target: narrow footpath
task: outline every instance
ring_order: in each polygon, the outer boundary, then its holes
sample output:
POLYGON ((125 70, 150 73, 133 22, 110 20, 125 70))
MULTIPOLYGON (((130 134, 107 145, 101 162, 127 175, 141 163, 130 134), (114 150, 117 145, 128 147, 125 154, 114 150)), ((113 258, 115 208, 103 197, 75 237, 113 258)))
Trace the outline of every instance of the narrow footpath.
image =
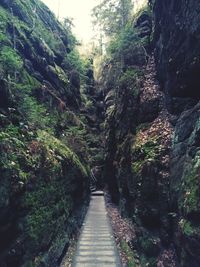
POLYGON ((86 216, 85 220, 83 224, 82 231, 79 239, 76 253, 73 262, 72 267, 117 267, 121 267, 119 255, 116 247, 110 222, 106 212, 105 201, 104 196, 102 191, 97 191, 92 193, 89 209, 86 216))

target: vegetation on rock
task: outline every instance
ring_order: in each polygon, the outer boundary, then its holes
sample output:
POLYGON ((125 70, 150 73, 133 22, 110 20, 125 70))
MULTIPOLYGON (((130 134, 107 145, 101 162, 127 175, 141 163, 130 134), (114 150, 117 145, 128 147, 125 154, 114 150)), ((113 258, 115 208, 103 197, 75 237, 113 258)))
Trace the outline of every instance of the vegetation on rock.
POLYGON ((132 0, 115 0, 103 1, 93 9, 93 19, 99 34, 100 43, 89 59, 80 56, 77 49, 78 42, 71 32, 72 21, 68 18, 61 24, 44 4, 39 0, 2 0, 0 4, 0 171, 0 265, 9 267, 58 266, 69 245, 71 237, 81 223, 88 200, 91 172, 95 177, 99 188, 107 187, 113 200, 118 206, 122 216, 129 218, 134 226, 134 233, 131 240, 130 228, 128 241, 121 237, 119 244, 128 261, 128 266, 168 266, 199 267, 200 263, 200 182, 199 175, 200 165, 199 150, 200 116, 199 93, 199 16, 200 4, 193 0, 189 2, 173 0, 169 2, 158 0, 150 1, 136 14, 132 14, 132 0), (96 58, 101 64, 98 68, 98 82, 94 78, 93 62, 96 58))
POLYGON ((71 32, 63 27, 45 5, 40 1, 25 1, 19 0, 10 2, 5 0, 0 5, 0 70, 0 91, 1 95, 0 106, 0 146, 1 150, 0 161, 1 180, 0 185, 0 231, 1 235, 0 250, 0 265, 9 266, 57 266, 63 253, 67 248, 73 234, 80 225, 84 214, 84 208, 87 204, 89 193, 89 157, 87 140, 85 140, 89 130, 85 120, 85 116, 80 114, 81 96, 80 87, 86 87, 86 74, 90 64, 83 62, 76 51, 75 44, 75 39, 71 32))

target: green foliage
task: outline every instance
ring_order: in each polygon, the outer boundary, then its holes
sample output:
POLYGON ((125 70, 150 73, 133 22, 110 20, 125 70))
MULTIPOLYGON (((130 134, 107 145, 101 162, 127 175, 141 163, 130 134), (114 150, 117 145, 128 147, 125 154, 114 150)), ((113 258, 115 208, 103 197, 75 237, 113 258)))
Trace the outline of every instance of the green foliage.
POLYGON ((89 156, 88 153, 87 137, 86 136, 87 132, 85 128, 80 125, 76 126, 71 126, 65 131, 64 136, 62 139, 63 142, 67 144, 67 146, 75 152, 83 162, 87 162, 89 156))
POLYGON ((70 161, 79 169, 83 176, 87 177, 88 174, 86 169, 82 164, 76 154, 71 151, 66 145, 56 138, 44 131, 39 130, 38 133, 38 141, 42 142, 46 147, 54 152, 64 159, 68 159, 70 161))
POLYGON ((184 219, 181 219, 180 223, 179 221, 179 226, 180 226, 183 232, 186 236, 192 236, 194 233, 195 229, 190 222, 184 219))
MULTIPOLYGON (((66 224, 74 206, 73 202, 77 202, 77 199, 73 199, 72 195, 75 190, 81 190, 81 181, 86 178, 87 174, 86 170, 77 157, 69 148, 56 138, 43 131, 38 131, 38 136, 35 140, 33 134, 26 127, 21 130, 18 126, 10 125, 0 133, 0 147, 1 151, 0 160, 0 169, 3 174, 2 180, 7 177, 5 184, 0 186, 0 191, 4 199, 0 199, 0 206, 4 205, 9 190, 16 192, 20 192, 20 197, 22 197, 21 208, 26 210, 28 214, 20 219, 18 226, 23 234, 25 241, 27 259, 32 258, 42 250, 46 250, 58 234, 64 235, 66 224), (25 185, 31 186, 32 190, 26 190, 25 185)), ((69 233, 72 230, 68 229, 69 233)))
POLYGON ((71 70, 74 69, 75 69, 80 72, 82 73, 83 71, 83 63, 77 50, 75 49, 73 49, 70 53, 66 55, 65 62, 66 67, 71 70))
POLYGON ((0 169, 4 171, 9 177, 10 175, 9 179, 13 179, 13 185, 14 183, 17 190, 20 189, 23 184, 27 182, 30 176, 30 172, 27 169, 30 163, 28 154, 26 148, 26 144, 24 143, 25 137, 21 135, 21 132, 19 128, 15 126, 11 125, 10 125, 3 130, 0 135, 1 149, 2 153, 0 157, 0 169))
POLYGON ((118 83, 121 88, 127 88, 131 89, 134 97, 136 97, 138 96, 141 82, 141 80, 143 77, 143 72, 141 70, 134 68, 128 68, 122 75, 119 79, 118 83))
POLYGON ((159 142, 159 138, 156 137, 156 138, 149 139, 148 141, 143 144, 137 143, 135 144, 133 148, 132 153, 134 156, 135 160, 133 160, 132 167, 132 171, 133 169, 134 173, 139 173, 137 172, 141 171, 143 165, 146 161, 147 160, 155 160, 159 157, 160 151, 159 142))
POLYGON ((142 252, 141 261, 141 266, 148 266, 155 267, 157 262, 157 258, 160 252, 160 239, 155 236, 150 236, 149 233, 145 232, 143 236, 139 237, 139 240, 138 240, 140 248, 142 252))
POLYGON ((5 30, 8 20, 8 14, 5 9, 0 6, 0 32, 2 31, 6 31, 5 30))
POLYGON ((141 41, 142 40, 138 37, 138 33, 137 31, 133 26, 131 22, 129 22, 124 29, 121 30, 117 36, 115 36, 111 42, 108 48, 108 52, 109 52, 112 54, 116 54, 121 52, 122 51, 130 50, 130 48, 134 46, 136 43, 141 41))
POLYGON ((0 45, 9 45, 10 43, 8 38, 5 33, 1 32, 0 33, 0 45))
POLYGON ((11 74, 9 75, 14 75, 15 72, 19 72, 21 69, 23 65, 22 59, 20 57, 15 50, 11 48, 8 46, 4 46, 1 51, 0 54, 0 65, 1 67, 4 71, 6 75, 11 74))
MULTIPOLYGON (((79 205, 83 204, 88 188, 88 162, 81 160, 87 156, 86 128, 82 118, 74 112, 67 109, 60 112, 56 110, 51 102, 52 98, 48 94, 41 92, 42 84, 34 77, 37 70, 42 76, 45 68, 42 64, 39 69, 34 65, 35 72, 31 74, 31 63, 29 68, 27 57, 21 50, 26 49, 26 53, 30 53, 30 58, 35 57, 35 62, 39 62, 45 58, 48 65, 52 65, 58 84, 65 84, 55 92, 60 98, 68 88, 70 71, 75 69, 85 76, 89 60, 81 60, 77 52, 74 48, 76 42, 74 37, 66 32, 59 23, 54 20, 54 16, 40 1, 30 0, 16 0, 9 3, 14 6, 12 15, 11 8, 2 8, 0 3, 0 76, 8 78, 8 88, 12 98, 12 106, 2 111, 0 115, 1 122, 0 143, 0 171, 1 175, 0 184, 0 206, 14 216, 18 240, 24 244, 16 242, 15 235, 9 244, 17 256, 19 251, 23 266, 31 267, 47 264, 48 253, 57 260, 60 252, 71 237, 71 233, 77 225, 77 218, 73 218, 74 213, 79 205), (60 63, 65 55, 69 68, 63 68, 60 63), (72 49, 71 53, 67 55, 68 48, 72 49), (18 209, 12 210, 16 203, 18 209), (58 60, 54 64, 55 54, 58 60)), ((13 225, 12 217, 2 214, 5 225, 13 225)))
POLYGON ((132 9, 132 2, 129 0, 104 0, 98 5, 93 9, 93 14, 94 24, 97 25, 98 29, 103 30, 105 34, 109 36, 120 32, 121 29, 124 28, 128 21, 130 17, 132 9))
MULTIPOLYGON (((34 92, 34 90, 40 87, 42 85, 34 78, 23 68, 20 74, 20 82, 14 83, 13 84, 13 95, 14 93, 16 97, 23 100, 25 96, 30 95, 34 92)), ((20 104, 21 106, 21 101, 20 104)))
POLYGON ((88 69, 90 64, 88 59, 83 57, 80 57, 80 55, 77 49, 75 47, 70 53, 65 56, 65 59, 63 63, 66 69, 71 70, 77 70, 81 75, 82 78, 86 73, 87 69, 88 69))
POLYGON ((200 166, 198 156, 196 156, 191 165, 192 166, 187 166, 187 168, 182 178, 182 181, 181 188, 179 188, 180 191, 179 206, 182 210, 183 209, 185 215, 186 215, 192 212, 198 212, 199 210, 200 203, 199 202, 199 174, 198 176, 200 166))
POLYGON ((49 111, 45 105, 46 104, 39 103, 33 95, 34 91, 42 86, 41 85, 35 78, 34 78, 23 69, 21 72, 20 81, 20 83, 12 83, 12 92, 14 96, 14 97, 17 101, 18 109, 21 114, 23 114, 23 120, 24 120, 33 127, 35 128, 44 129, 48 130, 50 132, 54 132, 58 119, 58 115, 56 111, 52 109, 52 112, 49 112, 49 111))
POLYGON ((58 76, 60 80, 62 80, 67 86, 69 83, 69 79, 68 81, 67 75, 63 69, 57 65, 55 65, 55 69, 58 76))
POLYGON ((134 62, 134 65, 141 65, 145 64, 146 60, 146 49, 145 51, 146 40, 139 37, 138 32, 138 30, 134 27, 133 26, 132 22, 129 22, 124 29, 121 30, 119 34, 112 39, 107 49, 107 50, 109 57, 114 58, 114 59, 119 61, 123 59, 127 65, 132 65, 134 62))
POLYGON ((152 267, 156 267, 157 265, 157 259, 153 257, 148 257, 148 258, 143 255, 141 258, 141 265, 142 267, 145 266, 152 267))
POLYGON ((59 230, 64 229, 66 221, 72 208, 72 199, 70 199, 68 195, 65 194, 65 190, 61 181, 54 179, 48 186, 43 179, 39 181, 38 180, 38 184, 34 191, 29 193, 26 193, 24 197, 24 206, 31 211, 25 220, 25 230, 28 240, 28 252, 32 255, 37 249, 46 248, 48 247, 54 234, 57 234, 59 230))
POLYGON ((144 160, 138 160, 140 161, 136 161, 132 163, 132 169, 135 174, 139 173, 140 172, 142 167, 144 163, 144 160))
POLYGON ((127 265, 127 267, 136 267, 135 259, 134 258, 134 254, 130 247, 128 245, 125 240, 121 240, 120 245, 121 249, 126 256, 128 260, 127 265))
POLYGON ((71 18, 64 18, 63 22, 62 23, 63 26, 66 30, 68 34, 68 37, 69 47, 72 51, 75 47, 75 46, 79 44, 76 38, 73 34, 72 31, 73 26, 74 28, 73 19, 71 18))
POLYGON ((24 114, 25 119, 27 120, 29 124, 33 126, 34 128, 45 129, 49 131, 50 132, 54 132, 54 128, 56 124, 56 113, 52 112, 50 113, 48 112, 46 107, 42 104, 39 104, 37 100, 33 97, 27 95, 23 97, 25 98, 20 100, 21 105, 20 105, 19 109, 22 114, 24 114))
POLYGON ((86 109, 89 111, 93 111, 95 107, 93 101, 90 99, 84 94, 82 94, 82 100, 86 109))

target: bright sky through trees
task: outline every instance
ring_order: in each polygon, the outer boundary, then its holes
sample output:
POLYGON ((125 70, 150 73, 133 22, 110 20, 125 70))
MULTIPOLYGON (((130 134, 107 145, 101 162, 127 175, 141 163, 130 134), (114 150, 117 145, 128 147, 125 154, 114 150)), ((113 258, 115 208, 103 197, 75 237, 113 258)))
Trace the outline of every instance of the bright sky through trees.
POLYGON ((91 11, 93 7, 99 3, 99 0, 42 0, 58 17, 58 14, 60 18, 69 17, 74 19, 74 23, 75 27, 74 27, 73 31, 81 41, 86 42, 90 41, 93 36, 93 30, 91 20, 91 11))
MULTIPOLYGON (((79 40, 84 42, 85 43, 90 42, 94 35, 93 27, 91 21, 91 12, 94 6, 98 5, 99 4, 101 0, 42 0, 55 14, 55 15, 61 19, 66 17, 73 18, 74 22, 73 21, 75 28, 74 26, 73 32, 75 33, 79 40)), ((143 5, 148 0, 133 0, 135 8, 135 10, 143 5)))

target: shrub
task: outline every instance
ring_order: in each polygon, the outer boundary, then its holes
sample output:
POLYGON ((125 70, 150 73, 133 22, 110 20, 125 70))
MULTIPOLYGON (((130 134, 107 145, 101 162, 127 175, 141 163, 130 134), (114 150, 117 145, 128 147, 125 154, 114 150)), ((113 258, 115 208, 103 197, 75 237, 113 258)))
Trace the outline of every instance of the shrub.
POLYGON ((0 53, 0 65, 2 69, 3 69, 6 76, 11 75, 12 77, 15 73, 20 71, 23 65, 23 61, 22 60, 15 50, 11 48, 8 46, 4 46, 1 52, 0 53))

